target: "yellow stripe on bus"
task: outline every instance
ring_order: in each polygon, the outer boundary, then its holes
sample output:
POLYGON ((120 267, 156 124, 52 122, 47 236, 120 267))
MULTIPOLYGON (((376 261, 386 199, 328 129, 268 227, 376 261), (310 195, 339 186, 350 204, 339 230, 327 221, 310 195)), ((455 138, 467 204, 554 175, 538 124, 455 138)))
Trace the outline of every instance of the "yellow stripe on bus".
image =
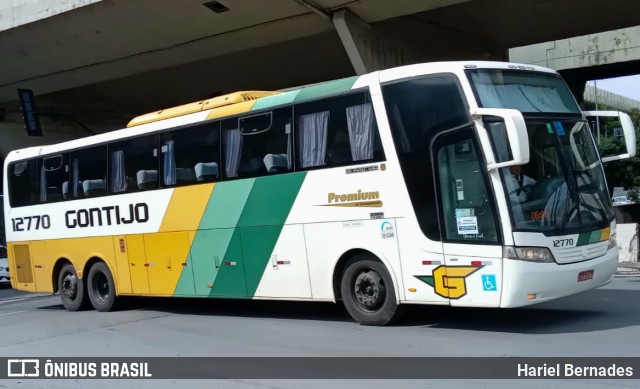
POLYGON ((173 193, 162 223, 159 232, 180 231, 193 231, 197 229, 213 190, 216 184, 206 184, 176 188, 173 193))

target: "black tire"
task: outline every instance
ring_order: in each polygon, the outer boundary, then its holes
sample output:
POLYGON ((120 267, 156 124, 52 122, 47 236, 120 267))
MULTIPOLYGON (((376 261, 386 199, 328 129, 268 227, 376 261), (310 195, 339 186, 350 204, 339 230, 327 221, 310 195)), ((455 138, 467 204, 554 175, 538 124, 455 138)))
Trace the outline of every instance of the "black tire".
POLYGON ((87 291, 92 305, 97 311, 106 312, 113 310, 115 307, 116 297, 116 293, 114 281, 110 271, 105 263, 101 262, 98 262, 91 266, 87 276, 87 291))
POLYGON ((87 309, 89 301, 87 297, 86 290, 83 279, 78 278, 75 268, 72 264, 67 263, 61 268, 58 278, 58 289, 63 306, 69 311, 77 311, 87 309))
POLYGON ((396 303, 396 296, 392 279, 386 267, 371 254, 362 253, 355 256, 348 262, 343 273, 341 283, 341 295, 346 309, 355 321, 363 325, 380 326, 390 324, 400 316, 402 307, 396 303))

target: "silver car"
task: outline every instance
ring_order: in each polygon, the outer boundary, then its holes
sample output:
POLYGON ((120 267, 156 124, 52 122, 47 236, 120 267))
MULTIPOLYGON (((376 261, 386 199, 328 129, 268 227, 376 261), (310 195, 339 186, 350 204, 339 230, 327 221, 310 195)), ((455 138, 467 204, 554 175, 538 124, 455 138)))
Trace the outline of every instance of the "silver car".
POLYGON ((0 246, 0 285, 6 285, 10 284, 9 265, 7 255, 7 250, 5 246, 0 246))

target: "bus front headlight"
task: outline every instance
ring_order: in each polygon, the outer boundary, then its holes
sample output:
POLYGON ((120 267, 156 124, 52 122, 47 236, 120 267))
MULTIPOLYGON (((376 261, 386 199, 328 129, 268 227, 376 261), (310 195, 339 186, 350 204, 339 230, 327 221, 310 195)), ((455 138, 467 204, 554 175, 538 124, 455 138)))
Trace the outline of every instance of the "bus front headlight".
POLYGON ((555 262, 553 255, 549 249, 544 247, 521 247, 505 246, 503 252, 505 258, 522 260, 527 261, 542 263, 551 263, 555 262))

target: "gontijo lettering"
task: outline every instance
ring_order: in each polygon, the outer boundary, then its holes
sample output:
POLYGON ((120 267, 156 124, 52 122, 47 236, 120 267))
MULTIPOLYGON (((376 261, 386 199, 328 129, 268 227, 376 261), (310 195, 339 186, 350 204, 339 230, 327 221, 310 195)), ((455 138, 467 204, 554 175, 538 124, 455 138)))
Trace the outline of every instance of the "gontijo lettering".
POLYGON ((65 216, 65 221, 67 228, 104 226, 136 223, 146 223, 149 219, 149 211, 147 203, 138 203, 136 204, 129 204, 129 206, 123 209, 118 205, 66 211, 65 216))

